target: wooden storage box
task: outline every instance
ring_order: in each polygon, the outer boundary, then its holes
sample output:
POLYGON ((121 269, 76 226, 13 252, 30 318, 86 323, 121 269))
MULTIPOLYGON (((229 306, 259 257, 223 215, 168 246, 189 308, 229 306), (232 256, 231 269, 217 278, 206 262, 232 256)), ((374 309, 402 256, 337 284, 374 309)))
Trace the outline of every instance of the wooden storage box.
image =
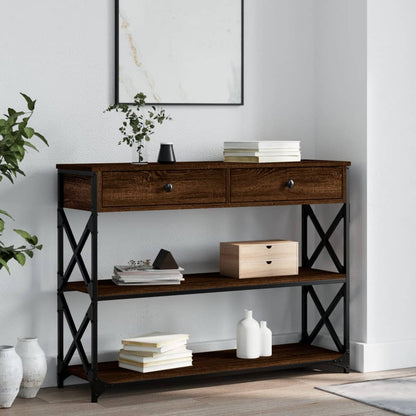
POLYGON ((220 273, 223 275, 241 279, 248 278, 256 278, 272 276, 291 275, 298 275, 298 242, 283 240, 268 241, 257 241, 223 242, 220 243, 220 273))

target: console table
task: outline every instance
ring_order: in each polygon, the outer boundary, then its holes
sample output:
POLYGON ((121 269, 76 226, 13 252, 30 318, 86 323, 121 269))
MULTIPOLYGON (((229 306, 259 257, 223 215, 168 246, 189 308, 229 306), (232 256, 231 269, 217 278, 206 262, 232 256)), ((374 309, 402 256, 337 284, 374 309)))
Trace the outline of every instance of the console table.
POLYGON ((106 387, 116 384, 162 379, 173 379, 219 374, 231 374, 299 367, 331 362, 349 372, 349 225, 348 170, 350 162, 336 161, 304 160, 300 162, 258 164, 214 162, 180 162, 168 165, 157 164, 137 165, 124 163, 104 164, 58 164, 58 270, 57 274, 58 336, 57 378, 59 387, 63 387, 65 379, 71 374, 87 380, 91 388, 91 401, 95 402, 106 387), (110 280, 98 279, 97 237, 98 229, 98 213, 129 211, 266 206, 269 205, 302 205, 300 222, 302 234, 301 248, 302 264, 298 275, 237 280, 222 276, 218 273, 206 273, 187 275, 180 286, 117 286, 110 280), (273 356, 250 360, 236 359, 235 350, 218 351, 194 354, 193 366, 150 373, 140 373, 119 368, 117 362, 98 362, 98 302, 108 300, 283 287, 298 286, 302 288, 302 334, 300 343, 273 346, 273 356), (76 327, 66 295, 70 291, 82 292, 89 296, 90 304, 80 325, 76 327), (340 209, 325 233, 312 208, 312 204, 340 204, 340 209), (77 242, 66 215, 66 208, 89 211, 90 215, 80 238, 77 242), (313 286, 338 283, 341 287, 326 310, 323 306, 313 286), (313 346, 313 341, 325 325, 334 343, 335 351, 313 346), (313 269, 313 265, 325 247, 338 272, 313 269), (343 301, 343 333, 340 339, 330 320, 330 316, 341 300, 343 301), (343 227, 343 259, 339 259, 330 242, 330 237, 339 225, 343 227), (308 221, 312 223, 320 239, 312 254, 308 256, 308 221), (308 301, 312 301, 321 317, 312 331, 308 331, 308 301), (91 332, 91 356, 87 356, 82 343, 83 335, 89 325, 91 332), (82 256, 82 251, 89 238, 91 246, 91 265, 87 268, 82 256), (72 256, 68 264, 64 266, 64 243, 65 235, 72 250, 72 256), (66 349, 64 345, 64 318, 72 335, 72 344, 66 349), (69 281, 76 264, 81 272, 83 281, 69 281), (70 365, 76 350, 81 360, 81 365, 70 365))

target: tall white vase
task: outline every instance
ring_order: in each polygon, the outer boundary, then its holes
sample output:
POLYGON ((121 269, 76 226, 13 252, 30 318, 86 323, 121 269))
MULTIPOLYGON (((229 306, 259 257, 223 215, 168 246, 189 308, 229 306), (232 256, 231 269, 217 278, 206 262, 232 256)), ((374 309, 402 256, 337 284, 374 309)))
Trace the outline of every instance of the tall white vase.
POLYGON ((236 354, 238 358, 248 359, 252 359, 259 358, 260 352, 260 330, 258 322, 253 318, 251 310, 245 310, 245 318, 241 320, 238 324, 237 329, 237 350, 236 354))
POLYGON ((0 408, 9 408, 13 403, 18 393, 22 378, 23 371, 21 358, 17 354, 13 346, 4 346, 0 346, 0 408))
POLYGON ((267 357, 272 355, 272 334, 271 330, 267 327, 267 322, 265 321, 260 321, 260 356, 267 357))
POLYGON ((45 377, 47 369, 46 357, 38 342, 38 338, 19 338, 16 348, 17 354, 21 357, 23 366, 23 377, 20 388, 19 397, 26 398, 32 398, 36 397, 45 377))

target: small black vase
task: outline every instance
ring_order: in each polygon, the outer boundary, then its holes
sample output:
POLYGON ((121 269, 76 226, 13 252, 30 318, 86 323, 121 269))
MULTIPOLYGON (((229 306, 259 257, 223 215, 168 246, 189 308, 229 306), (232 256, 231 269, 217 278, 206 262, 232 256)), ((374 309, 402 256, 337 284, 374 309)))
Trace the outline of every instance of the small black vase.
POLYGON ((176 160, 172 143, 161 143, 157 162, 160 163, 174 163, 177 161, 176 160))

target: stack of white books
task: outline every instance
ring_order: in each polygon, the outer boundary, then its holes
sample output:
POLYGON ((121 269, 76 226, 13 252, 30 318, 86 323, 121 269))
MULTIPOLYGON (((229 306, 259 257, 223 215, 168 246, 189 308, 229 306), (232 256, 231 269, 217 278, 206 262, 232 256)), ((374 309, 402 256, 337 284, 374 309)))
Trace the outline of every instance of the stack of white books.
POLYGON ((184 280, 183 275, 183 268, 173 269, 153 269, 152 267, 139 269, 128 266, 114 266, 113 277, 113 282, 118 285, 176 285, 180 284, 184 280))
POLYGON ((119 367, 134 371, 145 373, 163 370, 192 366, 192 351, 188 349, 186 345, 189 335, 187 334, 175 334, 159 332, 155 332, 141 336, 122 340, 123 347, 119 353, 119 367))
POLYGON ((301 160, 300 141, 244 141, 240 142, 230 141, 226 141, 224 144, 224 161, 227 162, 258 163, 279 162, 296 162, 301 160))

